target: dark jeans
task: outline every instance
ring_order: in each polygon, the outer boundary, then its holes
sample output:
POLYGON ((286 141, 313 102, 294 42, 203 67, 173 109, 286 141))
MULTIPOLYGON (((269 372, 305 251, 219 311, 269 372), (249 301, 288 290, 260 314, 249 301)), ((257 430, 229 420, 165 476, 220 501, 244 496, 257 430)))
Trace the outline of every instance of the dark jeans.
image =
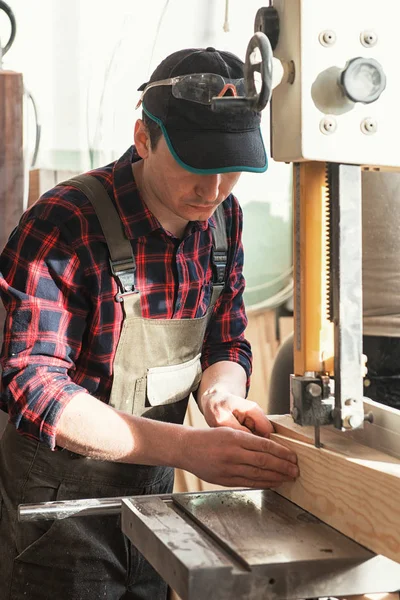
POLYGON ((173 485, 173 470, 169 468, 129 465, 96 461, 77 456, 67 451, 52 452, 44 446, 17 434, 13 426, 8 425, 0 444, 0 600, 151 600, 165 600, 168 586, 151 566, 121 532, 119 516, 92 516, 51 521, 18 522, 16 510, 19 504, 74 499, 169 493, 173 485))
POLYGON ((400 409, 400 339, 393 337, 369 336, 363 336, 363 352, 367 355, 368 359, 367 366, 369 370, 364 382, 364 395, 376 401, 394 408, 400 409))

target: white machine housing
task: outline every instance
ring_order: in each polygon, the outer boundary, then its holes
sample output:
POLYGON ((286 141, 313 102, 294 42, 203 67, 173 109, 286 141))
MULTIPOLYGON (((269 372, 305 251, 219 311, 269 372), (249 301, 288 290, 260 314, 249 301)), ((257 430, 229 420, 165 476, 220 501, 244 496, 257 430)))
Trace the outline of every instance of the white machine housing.
POLYGON ((271 106, 271 139, 273 160, 286 162, 321 161, 361 165, 389 167, 400 167, 400 0, 305 0, 272 0, 280 18, 280 37, 273 55, 285 64, 294 63, 294 80, 292 84, 284 80, 273 92, 271 106), (337 81, 349 60, 360 57, 376 59, 380 63, 386 76, 386 87, 378 100, 370 104, 350 102, 337 81))

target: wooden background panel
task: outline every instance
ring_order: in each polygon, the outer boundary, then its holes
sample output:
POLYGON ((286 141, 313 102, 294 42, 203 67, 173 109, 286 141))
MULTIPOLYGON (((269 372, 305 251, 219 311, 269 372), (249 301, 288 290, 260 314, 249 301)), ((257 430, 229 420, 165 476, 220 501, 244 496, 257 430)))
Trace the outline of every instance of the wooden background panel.
MULTIPOLYGON (((10 234, 18 222, 23 211, 24 195, 23 132, 23 82, 21 74, 9 71, 0 71, 0 252, 4 247, 10 234)), ((0 347, 3 339, 4 310, 1 303, 0 314, 0 347)), ((3 425, 3 420, 0 424, 3 425)))
POLYGON ((8 71, 0 71, 0 216, 0 243, 2 249, 10 233, 17 223, 23 211, 24 185, 23 140, 23 83, 21 74, 8 71))
POLYGON ((253 370, 248 398, 261 406, 265 413, 269 414, 268 399, 271 374, 275 358, 281 344, 293 331, 293 317, 283 317, 277 318, 276 310, 268 310, 258 313, 250 313, 248 316, 248 326, 246 330, 246 336, 251 344, 253 355, 253 370))

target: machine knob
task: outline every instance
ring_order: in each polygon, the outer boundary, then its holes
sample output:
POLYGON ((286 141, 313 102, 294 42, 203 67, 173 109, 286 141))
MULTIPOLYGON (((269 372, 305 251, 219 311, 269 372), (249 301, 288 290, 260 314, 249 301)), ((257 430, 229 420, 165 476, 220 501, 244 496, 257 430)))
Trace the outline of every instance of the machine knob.
POLYGON ((340 75, 340 83, 346 96, 354 103, 359 102, 365 104, 369 104, 378 100, 380 96, 386 87, 386 76, 380 63, 376 59, 359 57, 350 60, 340 75))
POLYGON ((275 50, 279 40, 280 29, 279 14, 275 7, 270 6, 268 7, 262 7, 257 11, 254 24, 254 32, 262 31, 269 39, 272 49, 275 50))

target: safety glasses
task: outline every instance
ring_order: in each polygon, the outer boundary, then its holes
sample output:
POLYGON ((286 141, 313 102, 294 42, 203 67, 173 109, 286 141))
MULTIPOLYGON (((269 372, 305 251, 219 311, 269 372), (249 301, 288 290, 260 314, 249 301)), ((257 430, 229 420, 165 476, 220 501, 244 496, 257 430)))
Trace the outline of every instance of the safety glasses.
POLYGON ((173 96, 179 99, 186 100, 206 105, 210 105, 213 98, 227 95, 236 96, 244 96, 245 92, 244 79, 229 79, 217 74, 207 73, 198 73, 174 77, 149 83, 144 89, 138 102, 136 108, 140 106, 147 91, 154 87, 163 86, 171 86, 173 96))

